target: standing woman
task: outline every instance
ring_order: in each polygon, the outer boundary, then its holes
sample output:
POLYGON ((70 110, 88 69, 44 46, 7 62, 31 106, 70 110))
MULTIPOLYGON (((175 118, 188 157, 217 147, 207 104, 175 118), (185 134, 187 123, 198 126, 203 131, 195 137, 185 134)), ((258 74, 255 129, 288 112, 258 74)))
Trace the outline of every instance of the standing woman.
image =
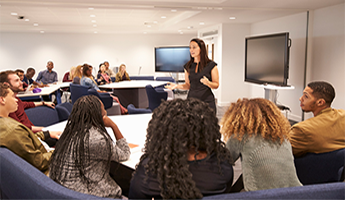
POLYGON ((172 83, 168 84, 167 88, 172 90, 176 89, 180 89, 189 90, 187 98, 193 97, 201 100, 209 104, 210 107, 216 112, 216 107, 214 95, 211 89, 217 89, 219 86, 219 75, 217 65, 216 63, 208 58, 205 44, 203 40, 196 38, 190 41, 190 56, 191 58, 189 62, 185 64, 184 68, 185 74, 185 83, 179 85, 172 83))
POLYGON ((70 189, 83 193, 104 197, 117 198, 121 198, 122 191, 119 185, 111 177, 109 173, 110 171, 111 161, 124 161, 128 159, 130 155, 130 149, 126 140, 123 136, 115 123, 107 116, 102 103, 95 95, 88 95, 80 98, 75 102, 69 119, 52 156, 50 166, 50 178, 56 182, 70 189), (116 145, 112 140, 105 127, 112 128, 116 141, 116 145))

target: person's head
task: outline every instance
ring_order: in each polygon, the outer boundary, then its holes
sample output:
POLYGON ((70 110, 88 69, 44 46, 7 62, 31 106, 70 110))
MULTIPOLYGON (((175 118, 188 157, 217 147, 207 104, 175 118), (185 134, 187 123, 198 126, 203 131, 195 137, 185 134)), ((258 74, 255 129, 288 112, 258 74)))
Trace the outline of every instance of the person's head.
POLYGON ((105 65, 103 64, 102 63, 99 67, 99 71, 102 73, 104 73, 106 69, 105 65))
POLYGON ((194 160, 200 152, 207 153, 208 157, 213 153, 217 155, 218 161, 223 160, 230 162, 230 158, 229 153, 221 139, 221 135, 219 129, 218 120, 213 110, 205 103, 197 99, 189 98, 185 100, 179 99, 162 102, 160 106, 154 110, 152 117, 148 125, 146 141, 143 155, 141 161, 148 158, 148 165, 145 167, 147 172, 149 171, 156 174, 161 188, 161 195, 164 199, 175 198, 187 199, 190 198, 201 198, 202 194, 195 186, 191 173, 188 168, 188 152, 194 151, 195 155, 194 160), (167 178, 166 174, 175 174, 167 178), (176 157, 172 158, 173 154, 176 157), (165 187, 167 185, 170 187, 165 187))
POLYGON ((107 61, 105 61, 104 64, 106 68, 107 71, 109 68, 109 62, 107 61))
POLYGON ((15 72, 19 77, 21 81, 24 79, 24 71, 20 69, 16 69, 18 70, 15 70, 15 72))
POLYGON ((35 69, 30 67, 31 68, 28 68, 25 75, 28 79, 32 79, 35 74, 35 69))
POLYGON ((4 83, 9 85, 10 89, 15 93, 17 93, 21 91, 23 91, 23 83, 20 79, 18 75, 13 71, 12 70, 8 70, 0 73, 0 83, 4 83))
POLYGON ((0 83, 0 105, 2 112, 6 112, 7 118, 8 114, 16 111, 18 106, 17 101, 17 100, 14 93, 9 87, 9 85, 2 83, 0 83))
POLYGON ((285 139, 289 139, 288 133, 290 128, 290 125, 288 121, 283 115, 275 104, 267 99, 259 98, 248 99, 244 98, 245 99, 239 99, 236 103, 232 103, 224 115, 221 121, 222 128, 221 131, 226 142, 231 136, 241 141, 245 135, 252 137, 258 135, 268 140, 275 141, 282 143, 285 139))
POLYGON ((46 66, 49 71, 51 71, 54 67, 54 65, 52 61, 48 61, 47 64, 47 66, 46 66))
MULTIPOLYGON (((54 180, 60 180, 66 176, 64 174, 60 174, 61 168, 65 166, 68 159, 69 159, 65 154, 70 151, 74 151, 73 158, 78 164, 77 167, 83 182, 87 184, 99 181, 87 176, 88 166, 90 166, 90 155, 88 151, 91 147, 89 146, 90 136, 90 129, 95 129, 101 134, 106 144, 105 146, 107 154, 103 156, 107 161, 107 167, 109 170, 110 166, 112 144, 112 140, 106 131, 103 118, 106 114, 106 112, 102 103, 99 98, 93 95, 88 95, 79 98, 74 104, 65 128, 57 144, 51 159, 50 170, 50 177, 54 180)), ((108 173, 105 170, 104 173, 108 173)))
POLYGON ((91 65, 85 64, 83 66, 83 76, 90 77, 92 74, 92 69, 93 69, 91 65))
POLYGON ((322 81, 316 81, 314 82, 310 82, 305 89, 304 88, 303 94, 299 99, 301 103, 300 104, 302 110, 306 112, 313 112, 314 114, 315 115, 325 108, 330 107, 332 102, 335 97, 335 91, 332 85, 326 82, 322 81))
POLYGON ((70 76, 73 75, 76 69, 76 67, 72 66, 70 69, 70 76))
POLYGON ((125 64, 121 64, 119 67, 119 71, 122 75, 123 74, 126 72, 126 65, 125 64))
POLYGON ((72 79, 75 77, 77 77, 81 78, 82 76, 82 72, 83 66, 82 65, 78 65, 75 70, 73 74, 72 79))
POLYGON ((208 57, 206 47, 204 41, 198 38, 195 38, 191 40, 189 45, 190 49, 190 60, 187 64, 187 70, 189 73, 189 69, 192 63, 198 61, 199 61, 199 67, 200 71, 203 69, 210 60, 208 57))

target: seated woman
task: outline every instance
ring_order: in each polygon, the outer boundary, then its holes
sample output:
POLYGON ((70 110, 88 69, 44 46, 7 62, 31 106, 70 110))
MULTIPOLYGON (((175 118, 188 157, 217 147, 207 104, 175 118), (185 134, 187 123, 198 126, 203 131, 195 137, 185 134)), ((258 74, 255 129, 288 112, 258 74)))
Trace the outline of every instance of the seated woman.
POLYGON ((175 199, 190 199, 201 198, 205 195, 212 195, 226 192, 230 189, 233 179, 233 170, 229 153, 221 139, 221 135, 219 129, 218 120, 213 111, 206 103, 196 99, 191 98, 186 100, 178 99, 163 102, 159 107, 154 110, 151 120, 148 125, 146 142, 142 157, 130 184, 129 199, 150 199, 154 198, 175 199))
POLYGON ((229 108, 224 115, 221 121, 222 128, 221 131, 225 139, 227 148, 230 150, 234 163, 240 156, 242 163, 244 190, 249 191, 298 186, 302 186, 296 174, 294 163, 294 158, 292 154, 292 150, 288 135, 290 124, 280 111, 275 104, 268 100, 260 98, 255 99, 243 99, 231 104, 229 108))
MULTIPOLYGON (((92 75, 92 69, 93 69, 91 65, 85 64, 83 66, 83 76, 81 80, 80 79, 80 84, 84 86, 87 86, 94 89, 99 93, 107 93, 106 91, 102 91, 98 88, 97 84, 92 75)), ((125 114, 128 113, 127 109, 122 106, 118 98, 112 95, 110 95, 113 99, 115 101, 120 104, 121 114, 125 114)))
POLYGON ((97 84, 99 85, 108 84, 112 82, 110 76, 105 72, 106 68, 104 64, 102 64, 104 63, 100 64, 99 70, 97 76, 97 84))
POLYGON ((83 67, 82 65, 78 65, 75 70, 71 78, 72 78, 73 81, 71 82, 74 84, 80 84, 80 81, 82 77, 83 71, 83 67))
POLYGON ((63 78, 63 82, 72 82, 73 80, 73 75, 76 69, 76 67, 72 66, 70 69, 70 71, 65 73, 63 78))
POLYGON ((111 177, 109 173, 111 161, 124 161, 128 159, 130 155, 130 149, 126 140, 122 135, 116 124, 107 116, 102 103, 95 95, 88 95, 80 98, 75 102, 66 126, 57 144, 51 159, 49 176, 58 183, 68 188, 79 192, 103 197, 114 198, 121 198, 121 189, 115 181, 111 177), (111 138, 104 127, 111 127, 117 140, 115 145, 111 138))
POLYGON ((128 73, 126 71, 126 66, 123 64, 121 64, 119 68, 119 71, 116 75, 116 81, 114 82, 118 82, 126 80, 130 80, 128 73))

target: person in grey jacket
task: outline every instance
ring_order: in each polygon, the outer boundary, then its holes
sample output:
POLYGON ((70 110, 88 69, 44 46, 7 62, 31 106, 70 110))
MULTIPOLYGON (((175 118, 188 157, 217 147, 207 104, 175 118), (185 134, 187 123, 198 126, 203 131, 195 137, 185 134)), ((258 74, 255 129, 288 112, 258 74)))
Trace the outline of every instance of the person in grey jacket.
POLYGON ((259 98, 247 99, 239 100, 231 105, 224 115, 221 121, 222 128, 221 131, 225 139, 227 148, 229 149, 234 162, 241 156, 244 190, 249 191, 298 186, 302 185, 297 176, 294 164, 294 159, 288 133, 289 133, 290 124, 280 111, 275 104, 268 100, 259 98))
POLYGON ((116 124, 112 120, 106 116, 106 112, 102 103, 96 96, 88 95, 80 98, 75 102, 66 126, 63 132, 52 156, 50 167, 50 178, 62 185, 68 188, 76 191, 101 197, 118 198, 122 198, 122 191, 120 187, 109 174, 111 161, 124 161, 130 158, 130 149, 126 140, 122 135, 116 124), (111 127, 117 140, 115 145, 104 127, 111 127))

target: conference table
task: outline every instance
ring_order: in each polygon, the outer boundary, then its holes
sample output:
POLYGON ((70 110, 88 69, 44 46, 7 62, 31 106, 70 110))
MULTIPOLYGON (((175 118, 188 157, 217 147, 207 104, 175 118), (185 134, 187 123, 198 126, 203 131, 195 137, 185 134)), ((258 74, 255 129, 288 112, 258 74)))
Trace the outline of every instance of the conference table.
MULTIPOLYGON (((18 98, 35 97, 39 97, 41 98, 43 96, 49 95, 55 92, 61 88, 64 88, 69 87, 70 82, 63 82, 65 83, 50 84, 49 83, 47 87, 38 88, 42 91, 35 93, 33 91, 27 90, 23 92, 19 92, 17 95, 18 98)), ((58 104, 61 103, 61 96, 59 92, 56 93, 57 97, 56 96, 58 104)))
POLYGON ((132 80, 128 81, 124 81, 111 83, 110 84, 100 85, 99 88, 108 89, 112 89, 113 94, 118 97, 121 103, 126 108, 129 104, 133 104, 136 108, 147 108, 148 106, 148 100, 145 87, 147 85, 152 85, 154 88, 165 84, 169 82, 165 81, 162 81, 144 80, 132 80))
MULTIPOLYGON (((122 162, 122 164, 132 169, 135 169, 135 165, 140 162, 139 161, 142 154, 141 150, 144 146, 146 138, 146 131, 148 124, 151 119, 152 115, 151 113, 147 114, 141 114, 121 115, 109 116, 110 119, 114 121, 117 125, 119 129, 130 145, 131 149, 131 155, 128 161, 122 162)), ((59 123, 46 127, 47 130, 52 131, 63 131, 66 125, 67 121, 64 121, 59 123)), ((116 141, 114 134, 111 128, 105 128, 113 141, 116 141)))

